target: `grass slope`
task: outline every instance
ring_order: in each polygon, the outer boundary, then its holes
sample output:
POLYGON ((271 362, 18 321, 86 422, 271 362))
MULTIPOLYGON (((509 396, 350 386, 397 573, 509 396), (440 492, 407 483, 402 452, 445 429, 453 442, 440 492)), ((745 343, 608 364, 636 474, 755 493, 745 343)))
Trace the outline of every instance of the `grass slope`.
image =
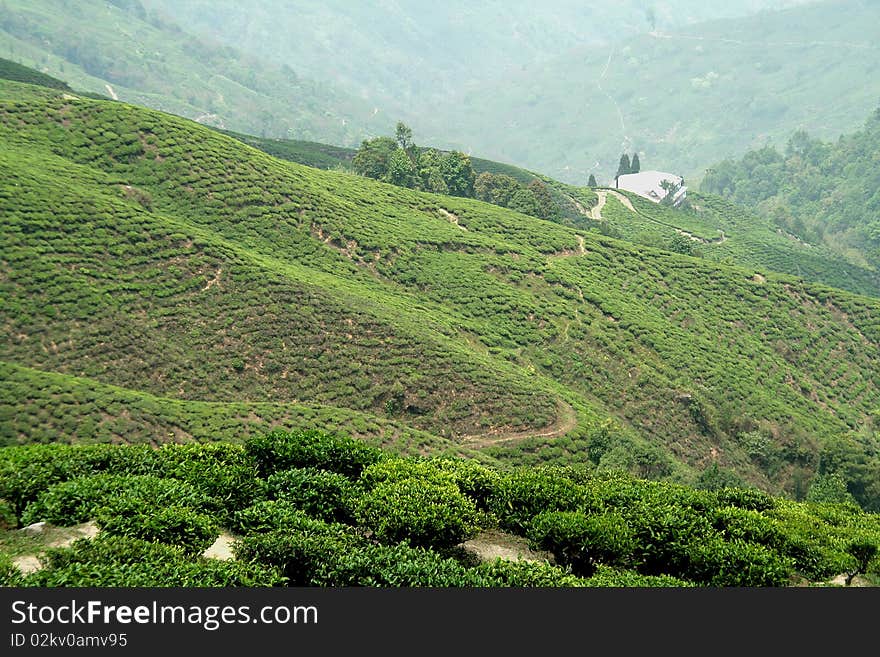
POLYGON ((775 272, 869 296, 880 297, 880 272, 855 264, 844 259, 830 247, 819 242, 807 242, 787 232, 770 220, 713 194, 689 192, 690 206, 685 209, 675 209, 654 203, 629 192, 608 189, 599 191, 606 195, 605 203, 601 209, 601 221, 580 221, 581 225, 631 242, 703 257, 708 260, 752 268, 760 275, 775 272), (632 208, 627 207, 618 199, 625 196, 632 208))
POLYGON ((880 305, 878 301, 772 274, 758 284, 753 271, 644 247, 546 222, 471 200, 417 193, 338 172, 325 172, 279 160, 183 119, 117 103, 51 96, 11 81, 0 85, 1 205, 5 216, 0 281, 4 295, 2 360, 17 366, 80 377, 168 399, 197 402, 324 405, 379 417, 518 463, 587 461, 649 475, 691 480, 713 463, 767 489, 793 491, 815 471, 818 451, 825 441, 860 427, 876 407, 880 385, 880 305), (748 442, 757 435, 764 448, 759 455, 748 442))

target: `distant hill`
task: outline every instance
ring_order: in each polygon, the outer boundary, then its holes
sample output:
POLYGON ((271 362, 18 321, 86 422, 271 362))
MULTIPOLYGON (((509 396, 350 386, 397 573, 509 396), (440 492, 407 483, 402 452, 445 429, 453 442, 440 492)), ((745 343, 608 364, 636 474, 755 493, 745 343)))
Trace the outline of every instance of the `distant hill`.
POLYGON ((0 58, 0 79, 22 82, 50 88, 68 91, 72 91, 66 82, 42 73, 31 68, 6 59, 0 58))
POLYGON ((862 129, 832 142, 823 142, 802 131, 795 133, 782 151, 770 146, 750 152, 738 160, 726 160, 713 166, 706 172, 700 188, 724 196, 741 205, 753 208, 773 222, 775 226, 798 239, 824 245, 845 260, 875 272, 880 270, 880 123, 880 108, 870 116, 862 129))
POLYGON ((114 439, 185 440, 322 424, 347 429, 376 444, 411 453, 479 453, 492 462, 510 464, 573 463, 704 485, 734 480, 801 497, 833 453, 854 493, 866 507, 876 503, 876 439, 872 424, 880 388, 880 301, 781 275, 652 248, 534 218, 473 200, 415 192, 347 174, 287 163, 191 121, 126 104, 88 99, 15 82, 0 82, 0 206, 3 213, 0 285, 4 331, 0 354, 6 368, 2 433, 5 441, 114 439), (97 428, 83 437, 83 421, 97 428), (27 407, 27 418, 8 411, 27 407))
POLYGON ((210 125, 254 134, 355 145, 373 129, 385 128, 385 121, 375 125, 371 107, 325 81, 315 82, 292 67, 273 60, 260 60, 233 48, 189 34, 181 24, 146 10, 138 0, 83 0, 72 3, 61 0, 6 0, 0 18, 0 56, 68 81, 73 87, 172 112, 210 125))
POLYGON ((591 172, 606 185, 614 174, 621 150, 638 150, 651 165, 695 180, 709 164, 773 140, 783 142, 799 127, 828 140, 854 128, 880 99, 880 5, 870 0, 825 0, 821 2, 789 2, 677 0, 588 3, 566 0, 535 4, 403 1, 388 4, 262 0, 258 2, 147 0, 145 6, 166 12, 186 28, 264 59, 270 56, 366 99, 372 108, 390 121, 403 118, 426 142, 525 167, 572 184, 584 184, 591 172))

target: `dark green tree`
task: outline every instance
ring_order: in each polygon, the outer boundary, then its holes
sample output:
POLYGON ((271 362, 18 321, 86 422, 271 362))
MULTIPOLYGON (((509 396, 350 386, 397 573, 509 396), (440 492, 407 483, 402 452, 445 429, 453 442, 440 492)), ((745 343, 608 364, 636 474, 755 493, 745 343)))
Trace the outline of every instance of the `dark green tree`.
POLYGON ((502 174, 494 174, 485 172, 476 177, 474 188, 474 194, 477 199, 503 207, 509 207, 511 200, 516 192, 520 189, 520 185, 515 179, 510 176, 502 174))
POLYGON ((451 195, 465 197, 474 197, 474 185, 476 176, 469 157, 463 153, 456 151, 451 151, 444 156, 441 163, 441 173, 451 195))
POLYGON ((413 134, 411 129, 402 122, 398 122, 396 126, 396 139, 398 147, 409 153, 413 147, 413 134))
POLYGON ((621 155, 618 169, 615 178, 616 179, 623 175, 631 174, 631 163, 628 155, 625 153, 621 155))
POLYGON ((638 153, 635 153, 632 158, 631 163, 630 169, 630 173, 640 173, 640 161, 638 153))
POLYGON ((597 181, 594 174, 590 174, 587 185, 588 184, 589 187, 597 187, 598 185, 597 181))
POLYGON ((426 149, 421 152, 418 158, 417 168, 420 188, 425 191, 444 194, 448 194, 448 188, 442 174, 441 165, 443 157, 441 153, 435 149, 426 149))
POLYGON ((355 173, 370 178, 380 180, 386 179, 392 154, 398 149, 397 144, 395 140, 389 137, 379 137, 363 141, 352 161, 352 166, 355 173))
POLYGON ((537 203, 538 217, 543 219, 552 220, 558 216, 558 210, 556 205, 553 200, 549 190, 546 184, 535 178, 526 188, 533 193, 537 203))
POLYGON ((398 186, 409 188, 416 187, 417 176, 415 168, 410 158, 404 149, 398 147, 391 155, 388 161, 388 169, 387 174, 384 180, 398 186))
POLYGON ((533 192, 529 188, 520 187, 513 196, 510 201, 509 208, 518 212, 532 216, 539 217, 541 210, 539 201, 533 192))

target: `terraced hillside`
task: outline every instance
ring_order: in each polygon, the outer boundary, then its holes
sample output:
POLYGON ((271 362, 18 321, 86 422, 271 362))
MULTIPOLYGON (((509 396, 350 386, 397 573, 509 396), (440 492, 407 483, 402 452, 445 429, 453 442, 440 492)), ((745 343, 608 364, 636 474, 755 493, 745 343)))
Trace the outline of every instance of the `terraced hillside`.
POLYGON ((52 426, 57 440, 164 440, 228 436, 245 424, 357 426, 360 435, 414 452, 479 450, 492 459, 521 463, 579 461, 693 482, 712 465, 769 490, 798 493, 815 471, 823 444, 865 425, 880 396, 880 302, 779 275, 710 262, 540 220, 475 201, 409 191, 339 172, 322 171, 279 160, 207 128, 160 112, 7 82, 0 84, 0 211, 4 217, 0 277, 4 334, 0 354, 9 374, 2 427, 7 443, 49 438, 52 426), (79 420, 121 422, 133 394, 140 400, 127 428, 82 431, 79 420), (151 436, 142 426, 181 427, 151 436), (62 422, 52 410, 55 398, 66 404, 62 422), (27 419, 17 417, 20 408, 33 408, 27 419))
POLYGON ((620 190, 599 189, 600 200, 590 208, 591 220, 580 224, 632 242, 701 257, 717 262, 724 262, 752 268, 762 277, 769 270, 865 295, 880 297, 880 271, 847 261, 830 247, 820 242, 808 242, 786 231, 771 220, 713 194, 689 192, 690 203, 687 208, 676 209, 651 202, 631 193, 620 190))

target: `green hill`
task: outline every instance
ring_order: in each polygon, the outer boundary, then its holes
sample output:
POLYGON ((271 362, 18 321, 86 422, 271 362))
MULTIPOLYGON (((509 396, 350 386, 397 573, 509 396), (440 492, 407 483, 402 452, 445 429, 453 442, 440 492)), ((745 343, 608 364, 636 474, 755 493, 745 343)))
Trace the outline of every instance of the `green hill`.
POLYGON ((654 203, 629 192, 599 188, 600 201, 589 210, 598 217, 579 221, 579 225, 636 243, 701 257, 707 260, 752 268, 759 279, 769 271, 787 274, 810 281, 880 298, 880 271, 844 260, 832 246, 818 241, 806 241, 784 230, 778 223, 713 194, 690 192, 687 207, 673 208, 654 203))
MULTIPOLYGON (((201 439, 213 425, 227 423, 216 437, 226 438, 246 424, 251 435, 267 421, 288 428, 303 426, 301 406, 332 424, 386 445, 399 441, 411 452, 478 450, 500 463, 578 462, 693 483, 728 473, 767 490, 802 496, 828 450, 850 439, 867 469, 850 471, 850 483, 865 505, 875 504, 876 453, 869 415, 879 406, 880 302, 767 271, 760 281, 747 269, 632 244, 465 199, 415 192, 335 171, 324 171, 285 162, 195 123, 150 110, 4 81, 0 86, 0 207, 4 216, 0 276, 4 333, 0 357, 16 376, 3 399, 34 409, 27 420, 3 416, 5 441, 45 440, 55 426, 58 441, 81 441, 71 417, 125 427, 123 406, 95 398, 137 399, 137 413, 201 439), (65 400, 65 413, 46 413, 59 394, 65 400), (56 392, 39 391, 56 374, 56 392)), ((101 440, 124 438, 122 428, 100 430, 101 440)), ((148 432, 131 430, 140 442, 148 432)))
POLYGON ((838 258, 877 272, 880 266, 880 174, 876 165, 880 154, 880 110, 875 110, 861 130, 841 137, 836 142, 824 142, 801 131, 791 136, 783 153, 772 147, 749 152, 739 160, 727 160, 709 168, 700 188, 725 196, 741 205, 750 207, 771 220, 778 230, 784 231, 798 239, 820 244, 834 251, 838 258))
MULTIPOLYGON (((84 0, 73 3, 60 0, 5 0, 0 18, 0 55, 65 80, 77 89, 94 92, 185 116, 213 126, 252 133, 354 145, 367 136, 374 122, 372 106, 335 88, 328 81, 314 82, 293 68, 271 59, 259 60, 234 48, 189 34, 182 25, 143 7, 139 0, 84 0)), ((382 119, 377 128, 391 123, 382 119)))

